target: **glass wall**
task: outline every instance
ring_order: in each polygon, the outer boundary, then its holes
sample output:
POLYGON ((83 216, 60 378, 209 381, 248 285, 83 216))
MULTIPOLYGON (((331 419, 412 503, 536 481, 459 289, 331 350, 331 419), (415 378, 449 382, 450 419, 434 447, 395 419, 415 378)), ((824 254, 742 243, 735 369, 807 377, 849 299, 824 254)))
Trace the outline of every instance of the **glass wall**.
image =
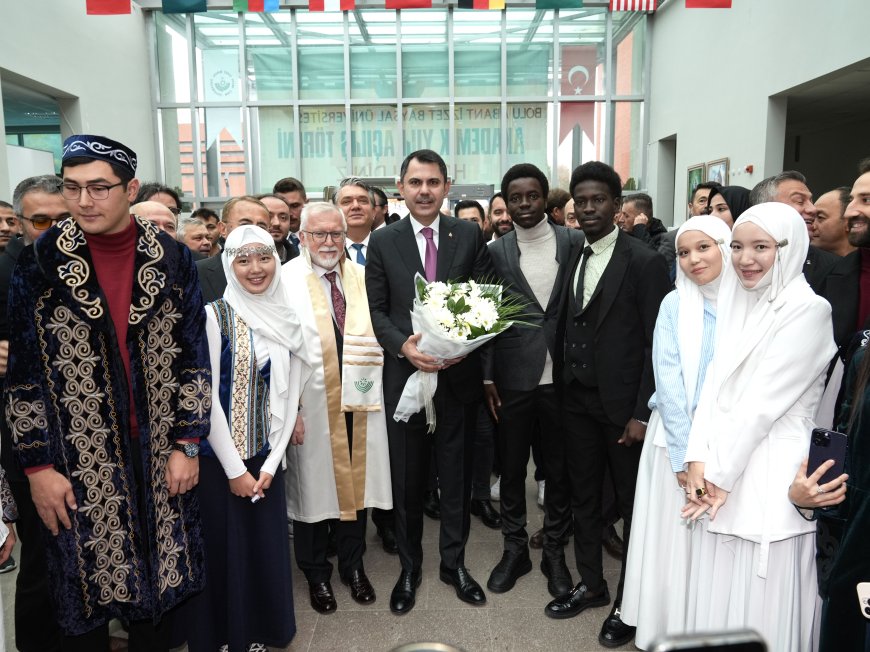
POLYGON ((546 172, 553 184, 565 188, 572 169, 582 162, 599 159, 610 162, 630 186, 643 189, 645 169, 646 15, 608 12, 605 7, 539 11, 526 6, 498 12, 449 8, 391 11, 365 8, 347 12, 310 12, 300 9, 261 14, 222 12, 167 16, 155 11, 148 16, 155 38, 156 106, 164 182, 183 188, 190 201, 219 203, 235 193, 269 191, 276 180, 288 175, 300 178, 313 198, 345 176, 393 179, 405 154, 420 148, 432 148, 444 156, 455 184, 499 184, 505 170, 516 163, 531 162, 546 172))

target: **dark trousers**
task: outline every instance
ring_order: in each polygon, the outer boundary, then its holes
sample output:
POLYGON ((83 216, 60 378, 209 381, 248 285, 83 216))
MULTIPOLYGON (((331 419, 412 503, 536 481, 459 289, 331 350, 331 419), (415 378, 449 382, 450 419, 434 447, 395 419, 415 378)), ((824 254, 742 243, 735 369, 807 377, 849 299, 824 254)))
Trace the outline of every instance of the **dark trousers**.
POLYGON ((16 647, 22 652, 53 652, 61 649, 62 634, 54 615, 55 611, 49 590, 48 572, 43 539, 43 525, 32 501, 28 479, 18 480, 10 478, 10 487, 18 508, 19 517, 15 524, 17 534, 20 541, 19 568, 16 583, 14 614, 16 647))
MULTIPOLYGON (((471 479, 471 429, 466 425, 476 419, 479 403, 463 403, 448 382, 440 383, 434 398, 437 420, 436 433, 429 434, 424 409, 412 416, 407 423, 387 419, 396 531, 400 560, 404 571, 418 571, 422 565, 423 500, 428 484, 428 474, 433 441, 439 474, 441 519, 439 546, 442 567, 452 570, 464 564, 464 551, 469 532, 469 510, 471 479)), ((397 405, 387 403, 387 414, 392 415, 397 405)))
MULTIPOLYGON (((606 417, 598 390, 585 387, 573 380, 565 389, 564 400, 565 452, 571 485, 575 532, 574 537, 576 560, 581 576, 591 591, 597 591, 604 583, 602 564, 602 534, 605 523, 602 513, 602 491, 605 467, 609 468, 613 479, 617 509, 624 522, 623 538, 628 549, 636 480, 642 446, 638 444, 629 447, 616 443, 624 431, 625 424, 615 424, 606 417)), ((625 571, 625 561, 623 560, 616 598, 621 600, 625 571)))
POLYGON ((343 521, 332 519, 311 523, 294 520, 294 549, 297 566, 303 571, 309 583, 322 583, 330 580, 334 568, 327 558, 327 545, 330 527, 335 533, 339 574, 340 578, 347 579, 353 571, 363 569, 363 555, 365 551, 366 510, 358 510, 356 521, 343 521))
POLYGON ((566 472, 559 401, 553 385, 542 385, 530 391, 500 390, 501 407, 499 411, 499 453, 501 461, 501 512, 505 551, 519 551, 527 548, 525 481, 530 450, 536 431, 542 438, 542 467, 547 480, 544 511, 545 552, 562 555, 562 546, 567 540, 571 523, 571 489, 566 472))
POLYGON ((392 509, 386 510, 372 507, 370 517, 378 532, 385 527, 394 528, 394 513, 392 509))
POLYGON ((484 404, 480 404, 477 413, 477 419, 470 424, 474 430, 472 437, 473 441, 473 460, 471 497, 475 500, 488 500, 490 496, 490 481, 494 458, 496 431, 496 426, 488 410, 484 404))

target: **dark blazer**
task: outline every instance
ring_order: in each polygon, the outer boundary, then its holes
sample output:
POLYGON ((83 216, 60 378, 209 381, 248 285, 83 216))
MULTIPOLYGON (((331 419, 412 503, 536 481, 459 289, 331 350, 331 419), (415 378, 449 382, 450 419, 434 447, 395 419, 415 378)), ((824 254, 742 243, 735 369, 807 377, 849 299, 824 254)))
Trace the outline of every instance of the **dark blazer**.
MULTIPOLYGON (((411 222, 407 217, 372 233, 369 242, 366 270, 366 284, 372 323, 376 337, 385 351, 384 374, 385 402, 392 404, 397 402, 407 379, 417 369, 399 354, 402 346, 413 331, 410 315, 415 294, 414 281, 416 273, 425 274, 411 222)), ((473 223, 442 215, 440 221, 436 281, 463 281, 493 277, 493 268, 489 253, 479 227, 473 223)), ((439 373, 439 382, 447 381, 452 384, 457 394, 469 402, 480 399, 483 390, 479 357, 476 351, 462 362, 439 373)))
POLYGON ((860 298, 860 251, 855 251, 839 259, 836 264, 824 280, 824 286, 820 294, 830 302, 832 309, 832 318, 835 341, 841 353, 849 343, 852 337, 860 328, 857 323, 860 298))
MULTIPOLYGON (((599 301, 595 340, 595 361, 600 395, 606 415, 614 424, 625 425, 632 418, 648 422, 650 411, 647 404, 655 388, 652 360, 652 349, 654 328, 661 302, 671 287, 665 258, 644 243, 620 231, 617 237, 612 256, 590 301, 599 301)), ((580 319, 583 313, 570 314, 569 293, 574 291, 573 279, 583 248, 578 245, 572 250, 564 281, 556 339, 556 355, 554 359, 554 378, 561 384, 563 376, 566 319, 580 319)))
POLYGON ((803 270, 804 275, 807 281, 816 294, 823 295, 827 276, 831 273, 838 264, 840 260, 839 256, 810 245, 808 249, 807 258, 804 265, 803 270))
POLYGON ((551 294, 546 307, 540 304, 520 268, 520 253, 515 230, 491 243, 489 249, 496 275, 504 282, 506 291, 520 295, 528 303, 522 320, 527 324, 516 324, 494 340, 490 354, 484 358, 484 378, 495 381, 497 388, 521 391, 530 391, 537 387, 545 364, 547 350, 554 361, 556 353, 556 331, 566 269, 573 247, 582 247, 585 240, 582 232, 551 224, 556 240, 556 260, 559 265, 551 294))

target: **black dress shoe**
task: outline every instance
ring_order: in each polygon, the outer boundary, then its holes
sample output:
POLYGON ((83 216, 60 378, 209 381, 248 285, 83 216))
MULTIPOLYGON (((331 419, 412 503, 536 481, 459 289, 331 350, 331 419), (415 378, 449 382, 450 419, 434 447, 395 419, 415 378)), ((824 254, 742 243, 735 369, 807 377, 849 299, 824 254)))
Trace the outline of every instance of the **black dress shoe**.
POLYGON ((496 593, 503 593, 508 591, 514 587, 518 578, 530 572, 532 568, 532 564, 527 550, 523 549, 522 551, 505 551, 501 560, 492 571, 487 583, 487 588, 496 593))
POLYGON ((309 582, 309 593, 311 606, 318 612, 322 614, 327 614, 335 612, 337 608, 337 604, 335 598, 330 582, 314 583, 309 582))
POLYGON ((376 598, 375 591, 365 573, 361 568, 352 572, 348 578, 342 578, 343 583, 349 586, 351 591, 351 597, 359 604, 367 605, 375 602, 376 598))
POLYGON ((486 596, 479 584, 473 579, 468 571, 465 567, 460 566, 455 569, 440 568, 440 578, 443 582, 453 586, 459 599, 474 605, 483 605, 486 601, 486 596))
POLYGON ((620 604, 615 604, 611 613, 604 622, 598 638, 600 645, 610 648, 620 647, 631 641, 635 637, 636 627, 625 624, 621 618, 620 604))
POLYGON ((377 533, 381 539, 384 551, 390 554, 398 554, 398 547, 394 529, 392 526, 383 526, 378 528, 377 533))
POLYGON ((422 574, 420 570, 414 571, 407 571, 403 570, 399 578, 392 591, 390 601, 390 608, 391 612, 397 615, 403 615, 407 613, 414 607, 416 590, 420 586, 422 579, 422 574))
POLYGON ((440 520, 441 515, 440 506, 440 499, 437 491, 427 491, 424 496, 423 509, 424 514, 430 518, 436 520, 440 520))
POLYGON ((544 535, 543 528, 541 528, 532 535, 529 540, 529 546, 534 549, 540 549, 543 547, 544 535))
POLYGON ((609 555, 620 561, 624 559, 624 543, 616 531, 615 527, 612 525, 607 528, 605 528, 602 539, 602 545, 609 555))
POLYGON ((572 590, 574 585, 563 555, 555 556, 549 556, 545 554, 542 558, 540 566, 542 572, 548 579, 547 587, 550 594, 555 598, 561 598, 568 595, 572 590))
POLYGON ((552 618, 559 619, 572 618, 588 608, 594 607, 605 606, 610 603, 610 598, 606 583, 598 592, 591 593, 583 582, 580 582, 567 596, 553 600, 545 607, 545 615, 552 618))
POLYGON ((471 514, 479 517, 484 525, 492 529, 497 529, 501 528, 501 518, 499 513, 495 511, 488 499, 472 500, 470 504, 470 510, 471 514))

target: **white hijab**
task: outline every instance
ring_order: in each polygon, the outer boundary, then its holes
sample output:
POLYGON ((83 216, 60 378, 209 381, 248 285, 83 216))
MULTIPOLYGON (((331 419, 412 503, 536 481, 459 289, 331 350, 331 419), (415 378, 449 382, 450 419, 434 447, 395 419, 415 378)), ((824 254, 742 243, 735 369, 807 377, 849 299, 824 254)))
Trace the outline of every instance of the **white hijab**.
POLYGON ((721 219, 708 215, 703 215, 690 218, 679 228, 676 238, 676 246, 678 252, 680 236, 689 231, 701 231, 717 243, 723 261, 722 270, 717 278, 701 287, 684 273, 678 261, 675 284, 679 296, 678 335, 680 346, 680 358, 688 409, 691 410, 697 386, 702 344, 705 298, 715 306, 724 270, 730 266, 730 251, 731 231, 721 219))
MULTIPOLYGON (((295 312, 285 301, 281 283, 281 264, 271 235, 260 227, 244 224, 234 229, 228 236, 221 256, 227 282, 224 298, 252 330, 255 338, 264 338, 271 362, 270 381, 270 408, 271 414, 270 441, 272 433, 279 433, 284 426, 287 416, 298 401, 298 396, 291 397, 289 391, 290 369, 290 354, 297 355, 302 351, 302 334, 299 319, 295 312), (275 262, 275 271, 269 287, 262 294, 253 294, 244 289, 236 276, 232 263, 241 252, 242 246, 255 244, 270 248, 275 262)), ((261 367, 266 360, 257 360, 261 367)))
POLYGON ((752 206, 735 222, 734 231, 742 224, 751 223, 762 229, 777 243, 775 259, 772 266, 753 288, 744 288, 732 264, 727 265, 727 270, 723 275, 717 310, 716 369, 717 382, 719 386, 744 360, 771 328, 775 320, 775 314, 784 304, 813 294, 802 273, 809 245, 809 238, 805 224, 799 213, 792 207, 777 201, 752 206))

